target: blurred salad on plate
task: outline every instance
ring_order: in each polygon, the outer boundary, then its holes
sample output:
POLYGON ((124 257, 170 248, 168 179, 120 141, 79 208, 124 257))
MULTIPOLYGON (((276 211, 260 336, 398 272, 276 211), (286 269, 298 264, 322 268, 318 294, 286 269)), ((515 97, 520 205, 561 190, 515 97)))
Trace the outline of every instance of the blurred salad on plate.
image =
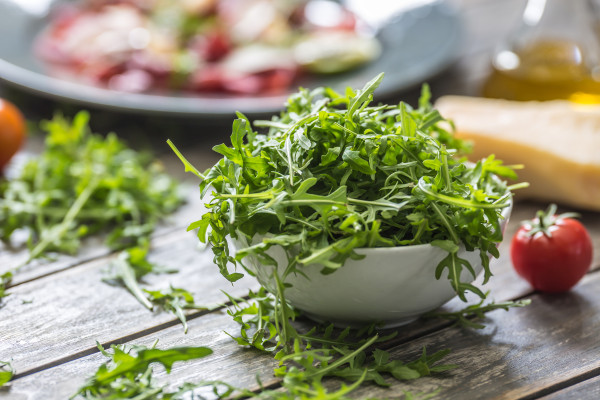
POLYGON ((264 116, 282 110, 289 95, 301 87, 329 86, 337 90, 360 85, 373 76, 385 71, 386 80, 378 90, 378 97, 387 98, 409 88, 417 87, 449 66, 459 57, 462 26, 458 13, 444 0, 346 0, 338 2, 321 0, 146 0, 0 0, 0 37, 11 38, 0 42, 0 80, 21 90, 62 102, 125 112, 229 120, 237 110, 249 116, 264 116))
POLYGON ((245 95, 283 93, 295 84, 300 76, 306 74, 328 74, 347 71, 376 59, 381 53, 381 47, 372 30, 355 14, 337 2, 324 0, 84 0, 61 4, 53 10, 48 27, 37 38, 34 50, 51 75, 120 91, 139 93, 175 90, 205 93, 231 93, 245 95))

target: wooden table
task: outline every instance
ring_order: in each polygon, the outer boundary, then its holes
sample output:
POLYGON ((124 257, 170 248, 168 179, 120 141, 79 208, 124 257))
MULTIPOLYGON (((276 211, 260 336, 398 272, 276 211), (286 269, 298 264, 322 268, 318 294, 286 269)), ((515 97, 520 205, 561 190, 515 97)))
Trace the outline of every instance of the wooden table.
MULTIPOLYGON (((74 393, 105 359, 97 350, 96 340, 105 346, 117 343, 152 344, 156 339, 160 348, 185 345, 211 347, 215 353, 207 358, 176 365, 170 375, 161 374, 161 378, 175 386, 185 381, 222 380, 239 387, 256 388, 255 375, 259 374, 264 385, 275 387, 280 383, 272 374, 276 363, 270 356, 237 346, 224 332, 236 333, 239 329, 222 308, 189 313, 189 333, 185 335, 177 319, 170 313, 153 313, 142 307, 125 289, 102 283, 102 271, 115 256, 93 239, 76 257, 61 256, 56 261, 34 263, 17 274, 0 314, 0 360, 11 359, 17 374, 12 383, 0 390, 0 399, 65 399, 74 393)), ((398 335, 385 345, 395 359, 414 360, 424 345, 431 352, 447 348, 453 350, 445 361, 460 365, 455 370, 405 383, 393 382, 389 389, 366 385, 353 392, 356 398, 402 398, 404 391, 428 393, 439 388, 438 399, 600 399, 600 277, 600 254, 596 254, 591 272, 571 292, 560 295, 546 295, 533 292, 513 271, 508 254, 507 240, 500 247, 501 257, 492 264, 494 275, 488 287, 496 301, 527 298, 533 300, 529 307, 489 313, 484 330, 464 329, 439 320, 420 320, 398 330, 398 335)), ((211 249, 201 249, 193 232, 186 232, 187 223, 197 220, 202 212, 195 187, 190 186, 189 202, 153 235, 151 260, 180 269, 178 274, 150 276, 145 287, 164 288, 171 284, 191 289, 200 304, 227 303, 221 289, 237 296, 244 296, 249 288, 258 288, 257 282, 246 278, 234 286, 228 285, 213 264, 211 249)), ((430 83, 435 96, 449 93, 476 94, 486 72, 492 47, 514 24, 522 9, 523 1, 465 0, 455 2, 461 8, 465 29, 464 47, 460 60, 442 75, 430 83)), ((522 219, 532 218, 537 209, 545 208, 546 204, 516 203, 506 235, 510 239, 522 219)), ((195 164, 206 166, 216 159, 206 151, 209 140, 223 140, 224 136, 197 142, 187 150, 195 164)), ((592 235, 596 250, 600 249, 600 213, 583 212, 582 220, 592 235)), ((12 265, 23 255, 0 247, 0 268, 12 265)), ((181 174, 182 168, 170 153, 163 156, 173 173, 181 174)), ((416 90, 403 94, 411 103, 417 97, 416 90)), ((29 151, 38 151, 39 140, 31 139, 29 151)), ((446 307, 455 308, 460 305, 454 300, 446 307)))

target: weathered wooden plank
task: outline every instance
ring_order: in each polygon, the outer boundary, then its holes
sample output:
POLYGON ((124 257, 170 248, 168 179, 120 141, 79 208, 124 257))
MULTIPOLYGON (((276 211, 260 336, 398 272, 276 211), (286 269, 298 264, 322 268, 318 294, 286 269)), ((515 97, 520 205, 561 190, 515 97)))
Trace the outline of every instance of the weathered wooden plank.
MULTIPOLYGON (((0 359, 13 359, 15 368, 21 372, 56 364, 75 355, 88 354, 95 346, 94 341, 108 342, 136 335, 176 323, 176 318, 170 313, 152 313, 139 304, 136 299, 123 288, 111 286, 102 282, 103 273, 113 256, 89 262, 53 275, 17 286, 0 311, 0 359), (23 305, 23 301, 32 302, 23 305)), ((150 288, 167 289, 169 284, 186 288, 196 295, 197 304, 209 305, 228 300, 220 291, 225 290, 236 295, 245 295, 248 285, 256 285, 252 279, 233 288, 221 277, 213 264, 211 250, 199 251, 196 237, 192 231, 166 237, 151 253, 151 259, 159 264, 179 269, 180 273, 149 276, 146 280, 150 288)))
MULTIPOLYGON (((97 307, 97 314, 107 313, 103 316, 96 316, 92 325, 86 323, 85 328, 93 332, 84 336, 85 345, 80 345, 81 340, 72 341, 65 346, 52 344, 56 340, 68 340, 74 334, 80 334, 78 330, 69 329, 65 332, 58 335, 54 332, 37 337, 43 342, 35 344, 29 344, 29 351, 34 356, 38 357, 42 353, 47 353, 47 349, 42 350, 38 347, 48 347, 52 355, 43 367, 51 363, 62 363, 72 357, 74 349, 88 353, 94 351, 93 342, 97 339, 103 342, 117 340, 126 336, 106 336, 106 328, 101 326, 109 321, 114 325, 129 320, 138 321, 149 316, 132 298, 127 295, 125 300, 132 302, 129 309, 124 307, 119 299, 114 299, 110 302, 118 302, 117 306, 121 316, 117 315, 117 320, 113 319, 115 312, 105 310, 111 305, 97 304, 93 302, 104 301, 107 297, 103 296, 97 297, 94 294, 93 299, 86 300, 84 309, 92 309, 97 307), (60 359, 61 355, 67 356, 64 360, 60 359)), ((214 338, 223 328, 235 332, 235 326, 231 323, 229 315, 204 315, 190 322, 190 332, 186 337, 179 326, 168 328, 133 341, 138 342, 149 343, 158 337, 162 346, 176 345, 182 340, 188 340, 192 343, 211 345, 220 355, 223 351, 228 354, 237 352, 237 346, 226 337, 221 341, 212 342, 203 340, 208 335, 214 338)), ((503 256, 496 264, 496 276, 491 280, 490 288, 495 298, 500 301, 525 294, 529 292, 529 287, 525 282, 516 277, 508 260, 507 252, 503 250, 503 256)), ((40 376, 50 376, 56 379, 56 385, 60 389, 61 375, 65 377, 65 383, 71 391, 73 381, 77 381, 77 374, 83 374, 83 370, 74 363, 87 363, 89 359, 97 360, 97 356, 90 356, 58 366, 54 368, 18 379, 13 386, 17 388, 21 385, 29 385, 30 379, 37 383, 40 376)), ((436 320, 422 320, 407 326, 401 329, 398 336, 390 345, 401 344, 429 333, 438 331, 449 324, 436 320)), ((515 206, 515 214, 507 231, 507 235, 516 230, 520 218, 528 218, 534 210, 538 208, 536 204, 524 204, 515 206)), ((453 337, 474 335, 479 338, 479 332, 474 333, 452 328, 450 336, 445 329, 440 333, 442 340, 447 340, 450 346, 454 347, 453 337)), ((209 370, 222 371, 224 375, 210 377, 236 380, 239 379, 238 373, 230 376, 227 371, 231 367, 224 358, 222 366, 210 365, 209 370)), ((177 248, 165 245, 171 249, 164 254, 164 259, 171 257, 174 253, 185 252, 187 248, 193 246, 191 239, 180 247, 175 246, 177 241, 172 244, 177 248)), ((182 372, 184 380, 202 380, 206 371, 200 370, 192 375, 187 372, 182 372)), ((255 358, 262 360, 257 363, 264 362, 265 358, 258 357, 256 352, 245 352, 248 358, 243 361, 238 361, 243 365, 248 362, 253 363, 255 358)), ((262 370, 252 370, 260 373, 266 377, 270 376, 272 369, 272 364, 267 363, 262 370)), ((462 307, 462 303, 455 301, 445 307, 452 310, 462 307)), ((31 321, 31 315, 20 321, 20 331, 31 321)), ((482 347, 489 346, 493 349, 499 345, 492 341, 488 343, 478 343, 482 347)), ((501 311, 492 315, 505 314, 508 320, 517 310, 506 313, 501 311)), ((252 384, 253 377, 249 375, 244 378, 243 383, 252 384)), ((499 324, 493 317, 491 321, 493 327, 499 324)), ((75 302, 67 301, 65 305, 72 307, 75 302)), ((595 240, 600 239, 600 235, 595 235, 595 240)), ((434 343, 431 349, 439 347, 434 343)), ((78 269, 68 272, 75 274, 78 269)), ((410 343, 409 348, 413 348, 416 346, 410 343)), ((478 349, 482 354, 486 349, 478 349)), ((88 273, 76 274, 79 277, 88 273)), ((430 337, 437 338, 436 333, 430 337)), ((457 345, 462 346, 460 339, 457 345)), ((206 253, 202 253, 202 257, 206 257, 206 253)), ((67 288, 69 284, 71 280, 67 280, 67 288)), ((90 365, 96 365, 95 363, 90 361, 90 365)), ((504 242, 503 249, 508 245, 504 242)), ((216 282, 211 277, 211 283, 216 282)), ((24 284, 23 289, 30 284, 24 284)), ((21 339, 23 334, 17 335, 21 339)), ((35 293, 32 289, 29 293, 35 293)), ((215 267, 211 266, 214 272, 215 267)), ((22 373, 28 370, 21 370, 22 373)), ((221 277, 216 277, 222 281, 221 277)), ((89 284, 84 285, 89 288, 89 284)), ((469 352, 468 347, 465 352, 469 352)), ((482 365, 487 365, 482 361, 482 365)), ((95 368, 91 367, 90 371, 95 368)))
MULTIPOLYGON (((599 376, 581 382, 540 398, 540 400, 571 400, 600 399, 600 376, 599 376)), ((600 374, 600 371, 594 371, 598 375, 600 374)))
POLYGON ((436 377, 425 378, 404 384, 394 384, 390 390, 373 387, 363 388, 356 393, 357 399, 367 396, 382 397, 399 395, 403 389, 415 392, 432 392, 440 387, 441 391, 436 398, 445 399, 512 399, 534 398, 541 394, 560 388, 564 381, 576 381, 593 371, 600 374, 600 343, 596 335, 600 327, 600 273, 592 273, 585 278, 584 282, 569 293, 558 295, 534 295, 530 306, 505 312, 490 312, 488 326, 480 331, 460 329, 452 327, 414 341, 393 351, 393 358, 410 359, 416 357, 424 345, 431 352, 446 348, 453 350, 444 362, 458 364, 459 368, 436 377))
MULTIPOLYGON (((359 398, 373 397, 384 398, 399 396, 406 390, 417 392, 429 392, 441 388, 438 399, 516 399, 527 398, 559 388, 563 381, 574 382, 593 371, 600 372, 600 345, 595 334, 600 328, 600 273, 593 273, 571 293, 557 296, 535 295, 531 306, 507 312, 496 311, 489 314, 488 327, 480 331, 451 327, 398 346, 391 351, 394 359, 411 360, 417 357, 424 345, 431 352, 450 347, 452 352, 445 361, 458 364, 459 368, 448 373, 403 384, 394 384, 390 390, 369 385, 359 390, 354 397, 359 398)), ((159 338, 159 346, 188 345, 207 345, 216 352, 211 357, 188 364, 180 364, 168 379, 175 386, 185 381, 196 382, 207 379, 219 379, 243 387, 253 387, 255 373, 259 374, 265 383, 273 383, 272 372, 274 364, 270 357, 237 347, 222 331, 236 332, 236 325, 225 314, 208 314, 190 321, 190 334, 184 336, 178 327, 171 327, 136 340, 135 343, 148 344, 159 338)), ((50 399, 63 397, 77 389, 83 380, 97 368, 103 357, 96 355, 85 357, 18 379, 11 384, 11 395, 32 399, 44 392, 50 399)), ((426 332, 427 322, 419 322, 400 330, 400 336, 426 332)))
MULTIPOLYGON (((258 373, 265 378, 264 383, 268 382, 277 363, 270 356, 238 346, 225 332, 237 335, 238 326, 226 313, 212 313, 189 321, 190 329, 188 335, 184 335, 180 327, 174 326, 135 340, 134 343, 150 346, 158 339, 158 348, 177 346, 208 346, 215 352, 206 358, 189 362, 176 364, 168 377, 164 372, 156 373, 159 378, 175 387, 186 381, 191 382, 222 379, 239 387, 251 387, 256 384, 255 375, 258 373)), ((10 390, 5 393, 12 399, 65 399, 74 393, 105 359, 101 354, 97 353, 43 371, 17 379, 10 384, 10 390)))

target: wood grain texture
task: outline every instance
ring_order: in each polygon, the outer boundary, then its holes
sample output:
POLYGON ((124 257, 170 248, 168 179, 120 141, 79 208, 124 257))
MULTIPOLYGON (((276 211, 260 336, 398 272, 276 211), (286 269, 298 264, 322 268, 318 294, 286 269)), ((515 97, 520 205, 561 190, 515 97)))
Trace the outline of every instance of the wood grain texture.
MULTIPOLYGON (((215 354, 227 354, 214 363, 208 359, 198 361, 203 367, 183 368, 169 379, 174 384, 205 379, 223 379, 247 387, 254 385, 254 373, 259 373, 266 382, 272 375, 273 364, 269 357, 260 357, 256 351, 244 351, 226 336, 221 337, 223 329, 233 333, 237 331, 229 316, 222 313, 204 315, 190 321, 190 332, 185 336, 180 326, 164 327, 159 324, 176 323, 169 315, 154 316, 144 309, 127 293, 120 288, 113 288, 99 282, 99 260, 19 287, 19 295, 40 293, 47 297, 44 282, 54 283, 61 290, 44 303, 40 303, 34 298, 34 304, 18 305, 22 317, 15 317, 15 327, 10 331, 12 350, 18 345, 21 353, 15 356, 15 365, 21 373, 59 363, 56 367, 16 379, 10 393, 28 392, 34 398, 36 383, 43 379, 54 380, 52 386, 58 393, 71 392, 82 377, 93 372, 101 359, 95 352, 94 340, 104 343, 125 341, 149 344, 158 338, 162 347, 182 344, 207 345, 215 350, 215 354), (70 326, 76 319, 66 318, 47 310, 57 307, 68 314, 84 318, 74 326, 70 326), (35 338, 24 339, 22 332, 32 326, 35 338), (37 304, 39 308, 32 313, 22 311, 37 304), (252 374, 244 373, 244 368, 252 369, 252 374), (84 357, 72 362, 75 355, 84 357)), ((473 356, 481 355, 477 364, 493 375, 504 355, 502 342, 483 332, 464 331, 456 328, 447 328, 448 322, 433 319, 418 321, 402 328, 397 337, 385 345, 398 348, 397 353, 403 355, 421 347, 423 340, 433 350, 443 347, 442 342, 457 350, 460 363, 470 365, 465 359, 471 350, 467 342, 473 337, 477 338, 477 346, 473 348, 473 356), (486 348, 495 356, 486 359, 486 348)), ((181 276, 172 276, 187 287, 194 288, 199 303, 218 296, 217 291, 209 285, 223 286, 224 280, 216 274, 216 268, 211 265, 211 253, 194 251, 196 238, 192 235, 182 240, 172 236, 153 251, 153 258, 159 262, 170 263, 177 262, 183 269, 181 276), (193 259, 197 273, 188 271, 193 259)), ((501 246, 502 256, 495 264, 495 275, 490 282, 489 288, 498 302, 531 293, 528 285, 514 274, 507 255, 508 241, 501 246)), ((520 331, 530 331, 527 317, 511 320, 523 310, 513 310, 508 313, 501 311, 493 313, 488 330, 511 325, 520 331)), ((539 206, 534 203, 517 204, 506 234, 512 234, 517 228, 521 218, 528 218, 539 206)), ((571 311, 568 294, 564 305, 554 306, 566 312, 565 324, 571 326, 580 322, 568 319, 571 311)), ((445 310, 455 310, 465 306, 459 301, 455 300, 444 306, 445 310)), ((457 385, 465 376, 459 375, 447 386, 457 385)), ((534 296, 543 303, 552 300, 542 296, 534 296)), ((162 276, 149 283, 154 284, 171 276, 162 276)), ((237 287, 229 292, 245 293, 245 289, 237 287)), ((429 386, 420 384, 416 390, 428 390, 429 386)), ((532 315, 546 312, 530 308, 532 315)), ((595 283, 599 277, 595 274, 588 279, 595 283)), ((389 390, 380 394, 388 396, 389 390)))
MULTIPOLYGON (((277 363, 271 357, 252 350, 240 348, 224 331, 235 334, 239 331, 238 325, 226 314, 219 312, 203 316, 189 321, 189 333, 185 335, 180 327, 174 326, 135 340, 134 343, 150 346, 158 339, 158 348, 165 348, 175 346, 207 346, 214 350, 213 354, 205 358, 184 363, 176 363, 170 375, 166 375, 163 370, 156 369, 159 381, 168 382, 172 387, 176 387, 186 381, 191 382, 222 379, 239 387, 251 387, 256 384, 255 375, 259 373, 266 384, 273 379, 272 372, 277 363)), ((40 399, 65 399, 77 391, 88 376, 92 375, 102 362, 106 360, 101 354, 96 353, 43 371, 17 379, 10 384, 10 389, 4 392, 6 398, 35 400, 40 399)), ((0 389, 0 398, 3 398, 3 393, 0 389)))
MULTIPOLYGON (((0 311, 0 359, 13 359, 15 368, 22 373, 45 366, 56 364, 59 360, 94 351, 95 341, 110 342, 138 334, 147 330, 158 330, 163 325, 176 323, 176 319, 171 313, 153 313, 147 310, 124 288, 112 286, 102 282, 103 274, 113 256, 109 256, 15 287, 5 306, 0 311)), ((225 290, 235 295, 247 294, 247 285, 258 285, 251 279, 233 287, 221 277, 212 261, 212 251, 198 251, 197 240, 193 232, 182 232, 166 238, 151 251, 150 259, 158 264, 178 268, 180 273, 148 276, 146 280, 149 289, 167 289, 169 285, 187 288, 194 293, 198 304, 209 305, 227 300, 220 290, 225 290)))
POLYGON ((392 389, 380 389, 372 386, 361 388, 356 394, 356 399, 368 396, 381 397, 396 396, 403 390, 418 392, 432 392, 440 387, 439 399, 514 399, 533 398, 542 393, 560 388, 561 382, 569 380, 576 381, 590 371, 597 371, 600 367, 600 344, 597 333, 600 328, 600 273, 593 273, 571 292, 560 295, 534 295, 530 306, 520 309, 514 309, 509 312, 497 311, 490 313, 487 327, 481 331, 462 329, 453 327, 419 339, 393 352, 393 357, 402 360, 413 360, 425 345, 430 353, 449 347, 453 352, 443 361, 459 365, 458 369, 433 377, 424 378, 404 384, 393 384, 392 389))
MULTIPOLYGON (((393 359, 409 361, 417 358, 424 345, 431 352, 450 347, 453 351, 443 362, 459 364, 458 369, 437 376, 400 384, 394 382, 390 390, 369 385, 362 388, 352 397, 363 398, 370 396, 384 398, 401 396, 403 390, 418 392, 429 392, 441 388, 438 399, 522 399, 560 389, 563 381, 576 382, 591 371, 600 370, 600 343, 597 339, 597 332, 600 328, 600 273, 593 273, 571 293, 557 296, 534 295, 532 305, 523 309, 490 312, 486 328, 480 331, 449 327, 425 336, 427 323, 416 323, 401 330, 399 337, 419 337, 391 349, 393 359)), ((253 387, 255 374, 259 374, 264 383, 273 383, 272 370, 275 364, 272 359, 255 351, 241 348, 221 331, 236 332, 236 326, 227 315, 216 313, 202 316, 190 321, 190 334, 184 335, 177 325, 135 340, 139 344, 150 344, 159 338, 159 347, 178 345, 204 345, 213 348, 215 352, 213 356, 187 364, 180 364, 167 379, 174 386, 186 381, 195 382, 206 379, 220 379, 242 387, 253 387)), ((59 398, 72 393, 81 384, 83 377, 90 375, 98 366, 102 359, 97 353, 18 379, 11 384, 10 394, 18 398, 37 399, 52 393, 48 398, 59 398)))
POLYGON ((595 377, 557 391, 546 396, 541 397, 540 400, 571 400, 596 399, 600 399, 600 376, 595 377))

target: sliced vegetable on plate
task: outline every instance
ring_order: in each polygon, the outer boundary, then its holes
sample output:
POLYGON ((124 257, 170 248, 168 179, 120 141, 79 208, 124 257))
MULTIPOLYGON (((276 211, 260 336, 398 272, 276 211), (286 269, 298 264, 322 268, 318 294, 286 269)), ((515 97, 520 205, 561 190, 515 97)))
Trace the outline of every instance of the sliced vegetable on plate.
POLYGON ((380 53, 380 44, 357 16, 337 2, 326 0, 209 0, 176 2, 161 0, 144 1, 124 0, 85 0, 74 4, 66 3, 57 9, 48 27, 39 38, 36 47, 39 56, 44 62, 52 75, 126 92, 146 92, 170 90, 247 94, 279 93, 287 90, 302 73, 334 73, 348 70, 377 58, 380 53))

